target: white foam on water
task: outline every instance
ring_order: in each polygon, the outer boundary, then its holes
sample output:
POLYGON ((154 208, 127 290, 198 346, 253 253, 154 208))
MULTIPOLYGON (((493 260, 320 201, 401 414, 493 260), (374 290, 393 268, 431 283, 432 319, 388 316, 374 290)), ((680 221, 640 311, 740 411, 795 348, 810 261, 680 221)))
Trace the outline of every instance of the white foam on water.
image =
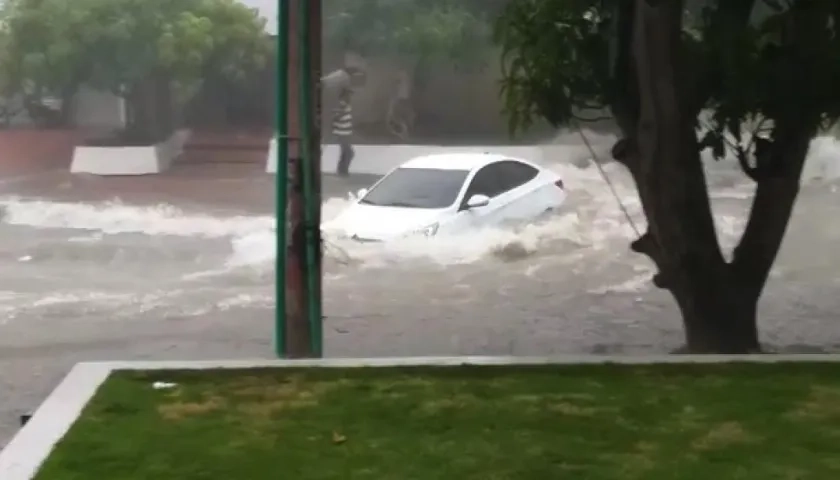
POLYGON ((618 283, 604 286, 589 290, 589 293, 604 295, 610 293, 638 293, 652 289, 652 277, 655 272, 654 268, 650 268, 649 271, 636 275, 629 279, 618 283))
POLYGON ((118 305, 132 302, 136 298, 134 294, 124 293, 86 292, 80 293, 76 292, 72 293, 68 292, 56 293, 52 295, 40 298, 32 302, 27 306, 30 308, 40 308, 60 305, 82 303, 92 303, 113 304, 118 305))
MULTIPOLYGON (((225 264, 229 267, 258 266, 267 266, 275 261, 277 248, 276 230, 273 223, 270 227, 255 231, 242 233, 234 237, 231 242, 232 246, 232 253, 225 264)), ((352 202, 356 200, 354 194, 348 194, 347 198, 331 198, 322 203, 321 213, 323 222, 331 220, 352 202)), ((330 250, 331 245, 327 243, 326 255, 340 258, 343 252, 335 249, 330 250)))
MULTIPOLYGON (((325 242, 325 255, 331 260, 359 267, 377 268, 418 260, 444 265, 472 263, 490 258, 513 260, 536 255, 577 258, 584 252, 588 256, 614 249, 618 240, 623 248, 636 236, 636 230, 643 231, 646 227, 638 196, 626 171, 616 163, 605 165, 604 170, 610 178, 623 206, 628 210, 635 228, 628 222, 597 168, 580 168, 567 163, 559 163, 550 167, 562 176, 569 193, 569 200, 563 212, 547 220, 514 228, 490 227, 454 236, 440 235, 432 238, 412 237, 381 243, 360 243, 345 239, 327 238, 325 242)), ((267 264, 275 259, 276 241, 272 230, 251 233, 236 237, 232 242, 233 253, 228 263, 232 267, 248 265, 267 264)), ((717 215, 716 222, 724 244, 728 246, 742 227, 743 220, 733 216, 717 215)), ((337 215, 355 199, 349 197, 328 199, 322 206, 325 221, 337 215)), ((731 188, 717 190, 714 194, 715 200, 742 199, 751 194, 750 189, 736 184, 731 188)))
POLYGON ((17 308, 16 305, 17 300, 20 298, 21 294, 17 292, 12 291, 0 290, 0 326, 1 326, 7 323, 14 317, 14 313, 17 308))
POLYGON ((263 295, 245 294, 241 294, 226 298, 216 303, 216 308, 224 311, 240 307, 259 305, 267 306, 271 306, 275 304, 275 299, 273 295, 263 295))
POLYGON ((71 237, 67 239, 68 242, 79 243, 93 243, 98 242, 102 240, 104 236, 104 234, 100 232, 96 232, 91 234, 71 237))
POLYGON ((180 314, 184 306, 184 299, 192 292, 182 289, 171 289, 137 293, 133 291, 114 291, 86 290, 82 288, 77 288, 72 290, 59 291, 46 295, 38 293, 18 293, 13 296, 4 297, 0 296, 0 312, 8 315, 4 318, 10 321, 17 318, 24 319, 37 312, 58 309, 64 312, 66 308, 82 308, 88 311, 95 311, 101 309, 107 309, 111 318, 130 317, 158 309, 169 309, 180 314))
POLYGON ((821 136, 812 140, 810 145, 808 154, 801 178, 801 183, 805 184, 820 180, 825 181, 835 180, 840 177, 840 142, 837 138, 829 136, 821 136))
POLYGON ((274 216, 244 216, 218 217, 210 215, 187 213, 176 207, 164 204, 148 207, 127 205, 120 202, 108 202, 95 204, 45 201, 14 198, 0 199, 0 207, 4 212, 3 221, 8 224, 44 228, 55 228, 85 230, 111 234, 130 233, 214 238, 240 235, 272 229, 275 222, 274 216))
MULTIPOLYGON (((562 176, 569 192, 569 200, 563 212, 548 220, 517 228, 488 228, 455 237, 442 236, 430 239, 417 237, 381 244, 360 244, 355 242, 326 239, 326 256, 333 261, 371 267, 382 266, 413 259, 445 264, 470 263, 489 258, 511 260, 536 255, 567 256, 578 258, 583 250, 589 256, 594 253, 612 249, 621 241, 623 246, 636 235, 621 211, 600 172, 593 166, 579 168, 573 165, 587 155, 580 145, 552 145, 546 148, 546 161, 556 162, 550 166, 562 176)), ((58 228, 84 231, 71 240, 77 242, 98 242, 102 235, 124 233, 212 238, 231 238, 231 255, 222 269, 271 265, 276 255, 275 216, 218 216, 190 213, 169 205, 143 207, 114 202, 91 204, 5 198, 0 198, 4 223, 41 228, 58 228)), ((803 182, 840 177, 840 143, 832 137, 819 137, 812 142, 803 182)), ((626 171, 616 163, 603 166, 638 231, 646 228, 637 194, 626 171)), ((738 172, 733 161, 724 160, 718 164, 734 179, 732 187, 713 189, 713 208, 723 202, 746 204, 743 200, 752 195, 752 188, 738 172)), ((716 213, 716 223, 724 246, 729 249, 743 228, 745 210, 735 215, 728 209, 716 213)), ((322 204, 322 215, 325 221, 331 219, 354 199, 350 197, 329 199, 322 204)), ((612 137, 595 138, 597 151, 612 142, 612 137)))
POLYGON ((273 261, 276 257, 276 243, 277 241, 274 228, 270 231, 265 231, 252 233, 236 237, 232 241, 232 248, 233 252, 226 262, 227 266, 231 267, 235 267, 251 265, 263 265, 273 261))

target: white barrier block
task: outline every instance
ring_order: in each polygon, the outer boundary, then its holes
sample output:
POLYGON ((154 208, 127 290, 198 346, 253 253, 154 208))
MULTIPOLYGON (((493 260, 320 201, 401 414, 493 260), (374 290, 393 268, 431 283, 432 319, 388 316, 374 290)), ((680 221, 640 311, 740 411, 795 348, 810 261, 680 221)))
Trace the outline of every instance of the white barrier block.
POLYGON ((189 139, 190 131, 185 129, 176 131, 167 141, 152 146, 79 146, 75 148, 70 168, 71 173, 83 173, 106 176, 111 175, 144 175, 161 173, 169 169, 172 163, 183 151, 184 146, 189 139))

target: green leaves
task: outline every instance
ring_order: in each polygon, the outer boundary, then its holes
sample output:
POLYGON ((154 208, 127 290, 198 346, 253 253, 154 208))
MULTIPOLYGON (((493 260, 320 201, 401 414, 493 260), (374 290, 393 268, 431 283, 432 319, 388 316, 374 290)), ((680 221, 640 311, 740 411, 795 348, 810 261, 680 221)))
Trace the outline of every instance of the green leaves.
MULTIPOLYGON (((732 150, 740 161, 744 156, 760 157, 757 149, 760 144, 773 141, 775 135, 757 131, 757 125, 777 125, 781 122, 793 123, 815 132, 821 123, 825 126, 836 122, 840 115, 840 33, 840 8, 835 0, 819 0, 783 2, 764 1, 758 3, 747 26, 725 20, 732 15, 728 8, 735 4, 720 0, 707 8, 700 27, 704 60, 708 66, 710 92, 705 105, 713 111, 709 127, 719 135, 734 139, 732 150), (745 147, 740 138, 745 132, 749 138, 745 147), (760 143, 756 138, 760 135, 764 137, 760 143)), ((715 148, 712 153, 721 159, 725 152, 715 148)))
POLYGON ((473 59, 488 48, 491 33, 487 7, 494 5, 492 0, 474 5, 459 0, 323 0, 324 12, 324 34, 326 47, 339 51, 352 51, 362 54, 372 54, 416 59, 423 58, 442 58, 461 61, 473 59))
POLYGON ((6 83, 32 83, 56 90, 84 83, 123 94, 133 86, 154 73, 165 72, 178 81, 188 84, 198 82, 208 69, 234 80, 243 78, 249 70, 264 66, 270 54, 271 41, 264 32, 265 22, 252 11, 235 0, 73 0, 8 0, 2 13, 7 27, 0 35, 0 41, 5 48, 0 57, 0 65, 5 66, 6 83))
POLYGON ((84 29, 77 12, 72 11, 67 1, 51 0, 8 0, 2 6, 2 20, 6 27, 0 31, 0 44, 3 48, 0 52, 0 74, 4 89, 24 90, 28 93, 42 89, 54 89, 60 86, 65 78, 72 77, 72 73, 80 63, 79 52, 73 48, 73 39, 84 29))
MULTIPOLYGON (((710 111, 705 127, 712 132, 700 143, 717 157, 724 157, 729 144, 755 148, 756 125, 773 127, 783 120, 808 125, 819 123, 824 127, 840 118, 840 2, 834 0, 686 0, 687 10, 683 20, 682 55, 677 66, 683 82, 679 87, 687 108, 710 111)), ((632 0, 511 0, 496 24, 495 39, 502 48, 504 73, 502 91, 511 128, 515 130, 527 127, 537 117, 557 126, 574 120, 578 111, 605 106, 615 108, 618 100, 631 105, 639 100, 634 88, 632 72, 611 70, 618 51, 628 51, 630 36, 619 45, 618 31, 631 25, 618 25, 617 10, 632 0)), ((771 134, 764 134, 765 141, 773 141, 771 134)))
POLYGON ((502 47, 502 66, 503 70, 502 93, 511 131, 527 128, 539 116, 555 126, 562 125, 574 119, 577 111, 602 108, 610 90, 610 41, 609 33, 611 12, 601 9, 603 2, 597 0, 511 0, 496 24, 494 39, 502 47))

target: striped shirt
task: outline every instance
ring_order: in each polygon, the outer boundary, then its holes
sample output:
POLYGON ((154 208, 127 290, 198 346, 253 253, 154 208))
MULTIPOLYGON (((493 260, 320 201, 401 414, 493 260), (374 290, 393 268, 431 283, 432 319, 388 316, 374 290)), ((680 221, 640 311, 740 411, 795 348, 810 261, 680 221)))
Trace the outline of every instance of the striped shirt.
POLYGON ((332 124, 332 130, 334 135, 341 136, 348 136, 352 135, 353 129, 352 106, 349 98, 341 98, 333 111, 332 124))

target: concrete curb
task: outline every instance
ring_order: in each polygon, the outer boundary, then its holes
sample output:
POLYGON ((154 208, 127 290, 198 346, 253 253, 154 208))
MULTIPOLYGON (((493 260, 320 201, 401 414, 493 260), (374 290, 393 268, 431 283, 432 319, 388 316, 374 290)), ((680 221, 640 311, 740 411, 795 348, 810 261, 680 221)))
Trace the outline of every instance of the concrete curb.
POLYGON ((31 419, 0 453, 0 480, 31 480, 56 445, 67 432, 101 385, 114 370, 183 370, 310 367, 325 368, 438 366, 480 366, 620 364, 631 365, 662 364, 707 364, 741 362, 756 363, 840 363, 840 354, 804 354, 800 355, 639 355, 622 356, 606 355, 568 355, 544 357, 490 357, 486 356, 310 359, 300 360, 268 360, 164 361, 86 362, 77 364, 37 410, 31 419))
POLYGON ((27 423, 0 453, 0 480, 30 480, 57 443, 66 433, 100 386, 113 370, 104 364, 77 364, 39 407, 27 423))

